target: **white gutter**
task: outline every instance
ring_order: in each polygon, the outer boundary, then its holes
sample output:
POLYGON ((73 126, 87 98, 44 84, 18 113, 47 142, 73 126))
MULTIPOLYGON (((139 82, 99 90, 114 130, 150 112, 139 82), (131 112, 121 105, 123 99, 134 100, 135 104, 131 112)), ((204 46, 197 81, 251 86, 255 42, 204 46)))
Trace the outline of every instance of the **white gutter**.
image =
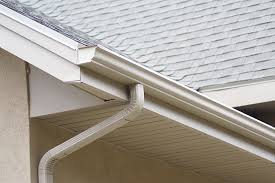
POLYGON ((124 125, 135 118, 142 109, 144 102, 144 92, 142 84, 136 84, 130 87, 130 99, 129 103, 126 108, 114 115, 106 119, 100 123, 75 136, 59 145, 53 148, 46 153, 44 155, 40 161, 38 171, 39 183, 53 183, 53 176, 54 168, 57 162, 61 159, 76 151, 85 146, 93 142, 103 136, 124 125))
POLYGON ((261 143, 275 149, 275 128, 264 123, 256 119, 242 113, 232 108, 226 106, 203 95, 160 74, 152 71, 121 55, 105 47, 98 45, 97 47, 85 48, 80 48, 78 52, 79 64, 89 69, 107 76, 111 76, 115 80, 115 75, 119 75, 118 79, 124 78, 124 83, 131 82, 137 82, 144 85, 146 93, 174 106, 197 115, 204 119, 215 122, 217 125, 222 126, 261 143))

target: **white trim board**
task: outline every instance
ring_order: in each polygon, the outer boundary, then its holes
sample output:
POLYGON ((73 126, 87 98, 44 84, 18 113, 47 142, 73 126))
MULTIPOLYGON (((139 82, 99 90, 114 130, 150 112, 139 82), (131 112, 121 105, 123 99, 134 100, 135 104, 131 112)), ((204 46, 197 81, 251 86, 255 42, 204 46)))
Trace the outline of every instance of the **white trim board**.
MULTIPOLYGON (((72 63, 71 63, 66 59, 60 56, 25 37, 21 34, 12 29, 12 27, 9 28, 5 25, 10 25, 10 22, 15 23, 0 13, 0 47, 5 50, 21 59, 30 63, 36 67, 50 74, 61 81, 65 82, 73 80, 78 81, 80 80, 80 68, 72 63)), ((15 26, 14 29, 20 29, 20 27, 15 26)), ((27 31, 31 31, 31 29, 27 29, 27 31)), ((56 47, 54 46, 53 50, 56 47)), ((53 44, 48 44, 51 45, 53 44)))
MULTIPOLYGON (((0 13, 6 16, 12 18, 10 19, 17 20, 15 21, 23 26, 26 26, 41 35, 46 35, 44 36, 50 38, 53 40, 72 49, 77 49, 80 45, 75 41, 51 29, 45 26, 18 13, 2 5, 0 5, 0 13)), ((38 34, 34 34, 36 35, 32 35, 31 40, 34 41, 42 42, 43 40, 36 39, 38 38, 34 36, 38 36, 38 34)), ((26 35, 33 33, 34 32, 23 32, 24 28, 23 30, 18 30, 20 31, 26 35)), ((53 47, 51 46, 53 45, 49 46, 47 47, 53 47)))
POLYGON ((249 105, 266 102, 275 101, 275 80, 274 78, 271 80, 262 81, 256 82, 252 82, 244 84, 233 85, 225 87, 220 87, 208 89, 201 89, 200 92, 205 95, 213 99, 232 107, 239 107, 249 105))

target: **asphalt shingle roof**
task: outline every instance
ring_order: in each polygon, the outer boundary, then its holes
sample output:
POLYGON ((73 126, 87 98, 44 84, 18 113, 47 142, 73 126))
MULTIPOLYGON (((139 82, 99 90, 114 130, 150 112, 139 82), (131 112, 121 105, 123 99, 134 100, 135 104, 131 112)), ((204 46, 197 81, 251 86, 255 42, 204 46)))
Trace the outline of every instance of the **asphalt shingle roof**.
POLYGON ((91 39, 88 35, 74 29, 73 28, 60 23, 54 19, 48 17, 42 13, 35 10, 30 7, 21 4, 14 0, 0 0, 0 4, 1 4, 35 21, 52 29, 76 41, 77 42, 82 44, 86 46, 93 46, 97 45, 99 41, 97 40, 91 39))
POLYGON ((118 50, 142 64, 179 82, 196 89, 201 87, 268 77, 275 75, 275 0, 269 0, 155 0, 103 0, 99 1, 87 0, 19 0, 23 4, 41 12, 64 25, 71 27, 118 50))

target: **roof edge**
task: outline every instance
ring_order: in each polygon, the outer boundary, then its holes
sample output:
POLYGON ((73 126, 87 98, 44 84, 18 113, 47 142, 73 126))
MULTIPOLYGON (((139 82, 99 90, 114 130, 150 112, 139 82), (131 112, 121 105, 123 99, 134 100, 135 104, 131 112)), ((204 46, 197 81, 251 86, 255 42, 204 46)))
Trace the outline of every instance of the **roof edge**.
POLYGON ((101 45, 98 45, 95 50, 94 55, 90 62, 80 62, 80 64, 92 70, 95 65, 98 72, 102 72, 97 69, 101 69, 103 72, 107 69, 115 71, 119 74, 133 82, 137 82, 143 84, 147 93, 165 102, 201 117, 214 122, 219 125, 243 135, 270 147, 274 149, 275 147, 275 128, 241 112, 218 102, 200 93, 155 72, 150 70, 128 58, 118 54, 107 48, 101 45))
POLYGON ((26 18, 46 27, 46 28, 56 32, 81 44, 87 46, 95 46, 100 41, 93 39, 89 38, 86 34, 80 31, 73 29, 73 28, 56 21, 50 17, 49 17, 41 12, 39 12, 34 9, 19 2, 15 0, 0 0, 0 4, 1 4, 7 8, 26 18))
MULTIPOLYGON (((74 49, 70 48, 70 52, 73 54, 72 59, 67 58, 63 60, 64 64, 70 64, 70 68, 76 69, 77 76, 80 72, 80 69, 76 64, 86 67, 92 70, 98 69, 97 72, 106 71, 111 71, 122 78, 124 78, 126 82, 135 83, 140 83, 144 85, 146 93, 164 102, 200 117, 223 127, 261 143, 273 149, 275 148, 275 129, 272 127, 262 122, 240 112, 234 109, 228 107, 207 97, 194 90, 188 88, 160 74, 146 68, 135 62, 129 58, 118 53, 105 46, 99 44, 95 47, 91 47, 91 53, 85 51, 85 56, 81 57, 82 49, 90 48, 85 46, 74 49), (84 61, 80 59, 85 58, 84 61)), ((45 49, 49 50, 49 53, 54 53, 60 56, 55 47, 50 44, 42 46, 45 49)), ((31 39, 33 35, 31 33, 21 32, 15 32, 27 39, 31 39)), ((41 29, 46 26, 41 25, 40 30, 35 30, 39 35, 53 39, 50 35, 46 35, 41 29)), ((30 40, 37 45, 41 45, 40 39, 30 40)), ((12 27, 7 27, 12 32, 16 31, 12 27)), ((14 21, 18 24, 25 24, 22 22, 14 21)), ((58 73, 58 68, 53 71, 58 73)), ((4 6, 0 7, 3 8, 9 9, 4 6)), ((70 81, 65 81, 73 85, 70 81)), ((7 21, 12 18, 8 17, 7 21)), ((31 30, 29 26, 27 30, 31 30)), ((27 18, 22 15, 17 15, 27 18)), ((9 25, 10 21, 6 24, 9 25)), ((64 48, 65 44, 61 47, 64 48)))
POLYGON ((217 91, 222 90, 235 88, 247 86, 252 85, 258 85, 263 83, 274 82, 275 80, 275 76, 270 76, 266 77, 257 79, 241 81, 228 83, 224 84, 220 84, 208 86, 199 88, 199 90, 198 91, 203 93, 206 92, 217 91))

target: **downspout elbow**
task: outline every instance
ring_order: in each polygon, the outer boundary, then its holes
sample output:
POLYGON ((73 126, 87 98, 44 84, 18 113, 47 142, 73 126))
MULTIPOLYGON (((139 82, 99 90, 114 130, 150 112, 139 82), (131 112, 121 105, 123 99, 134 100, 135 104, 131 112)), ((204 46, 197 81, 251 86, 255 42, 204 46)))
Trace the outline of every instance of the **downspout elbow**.
POLYGON ((39 164, 38 171, 39 183, 53 183, 54 168, 57 162, 61 159, 76 151, 85 146, 93 142, 103 136, 124 125, 133 120, 141 111, 143 107, 144 103, 144 90, 143 85, 139 84, 134 85, 130 86, 130 93, 129 104, 122 110, 116 114, 91 127, 88 129, 55 147, 46 152, 41 159, 39 164))
POLYGON ((139 84, 135 84, 137 85, 130 86, 130 100, 129 104, 127 108, 129 109, 128 115, 126 115, 125 119, 129 121, 133 120, 136 116, 138 116, 142 109, 143 109, 144 103, 144 90, 143 85, 139 84))

